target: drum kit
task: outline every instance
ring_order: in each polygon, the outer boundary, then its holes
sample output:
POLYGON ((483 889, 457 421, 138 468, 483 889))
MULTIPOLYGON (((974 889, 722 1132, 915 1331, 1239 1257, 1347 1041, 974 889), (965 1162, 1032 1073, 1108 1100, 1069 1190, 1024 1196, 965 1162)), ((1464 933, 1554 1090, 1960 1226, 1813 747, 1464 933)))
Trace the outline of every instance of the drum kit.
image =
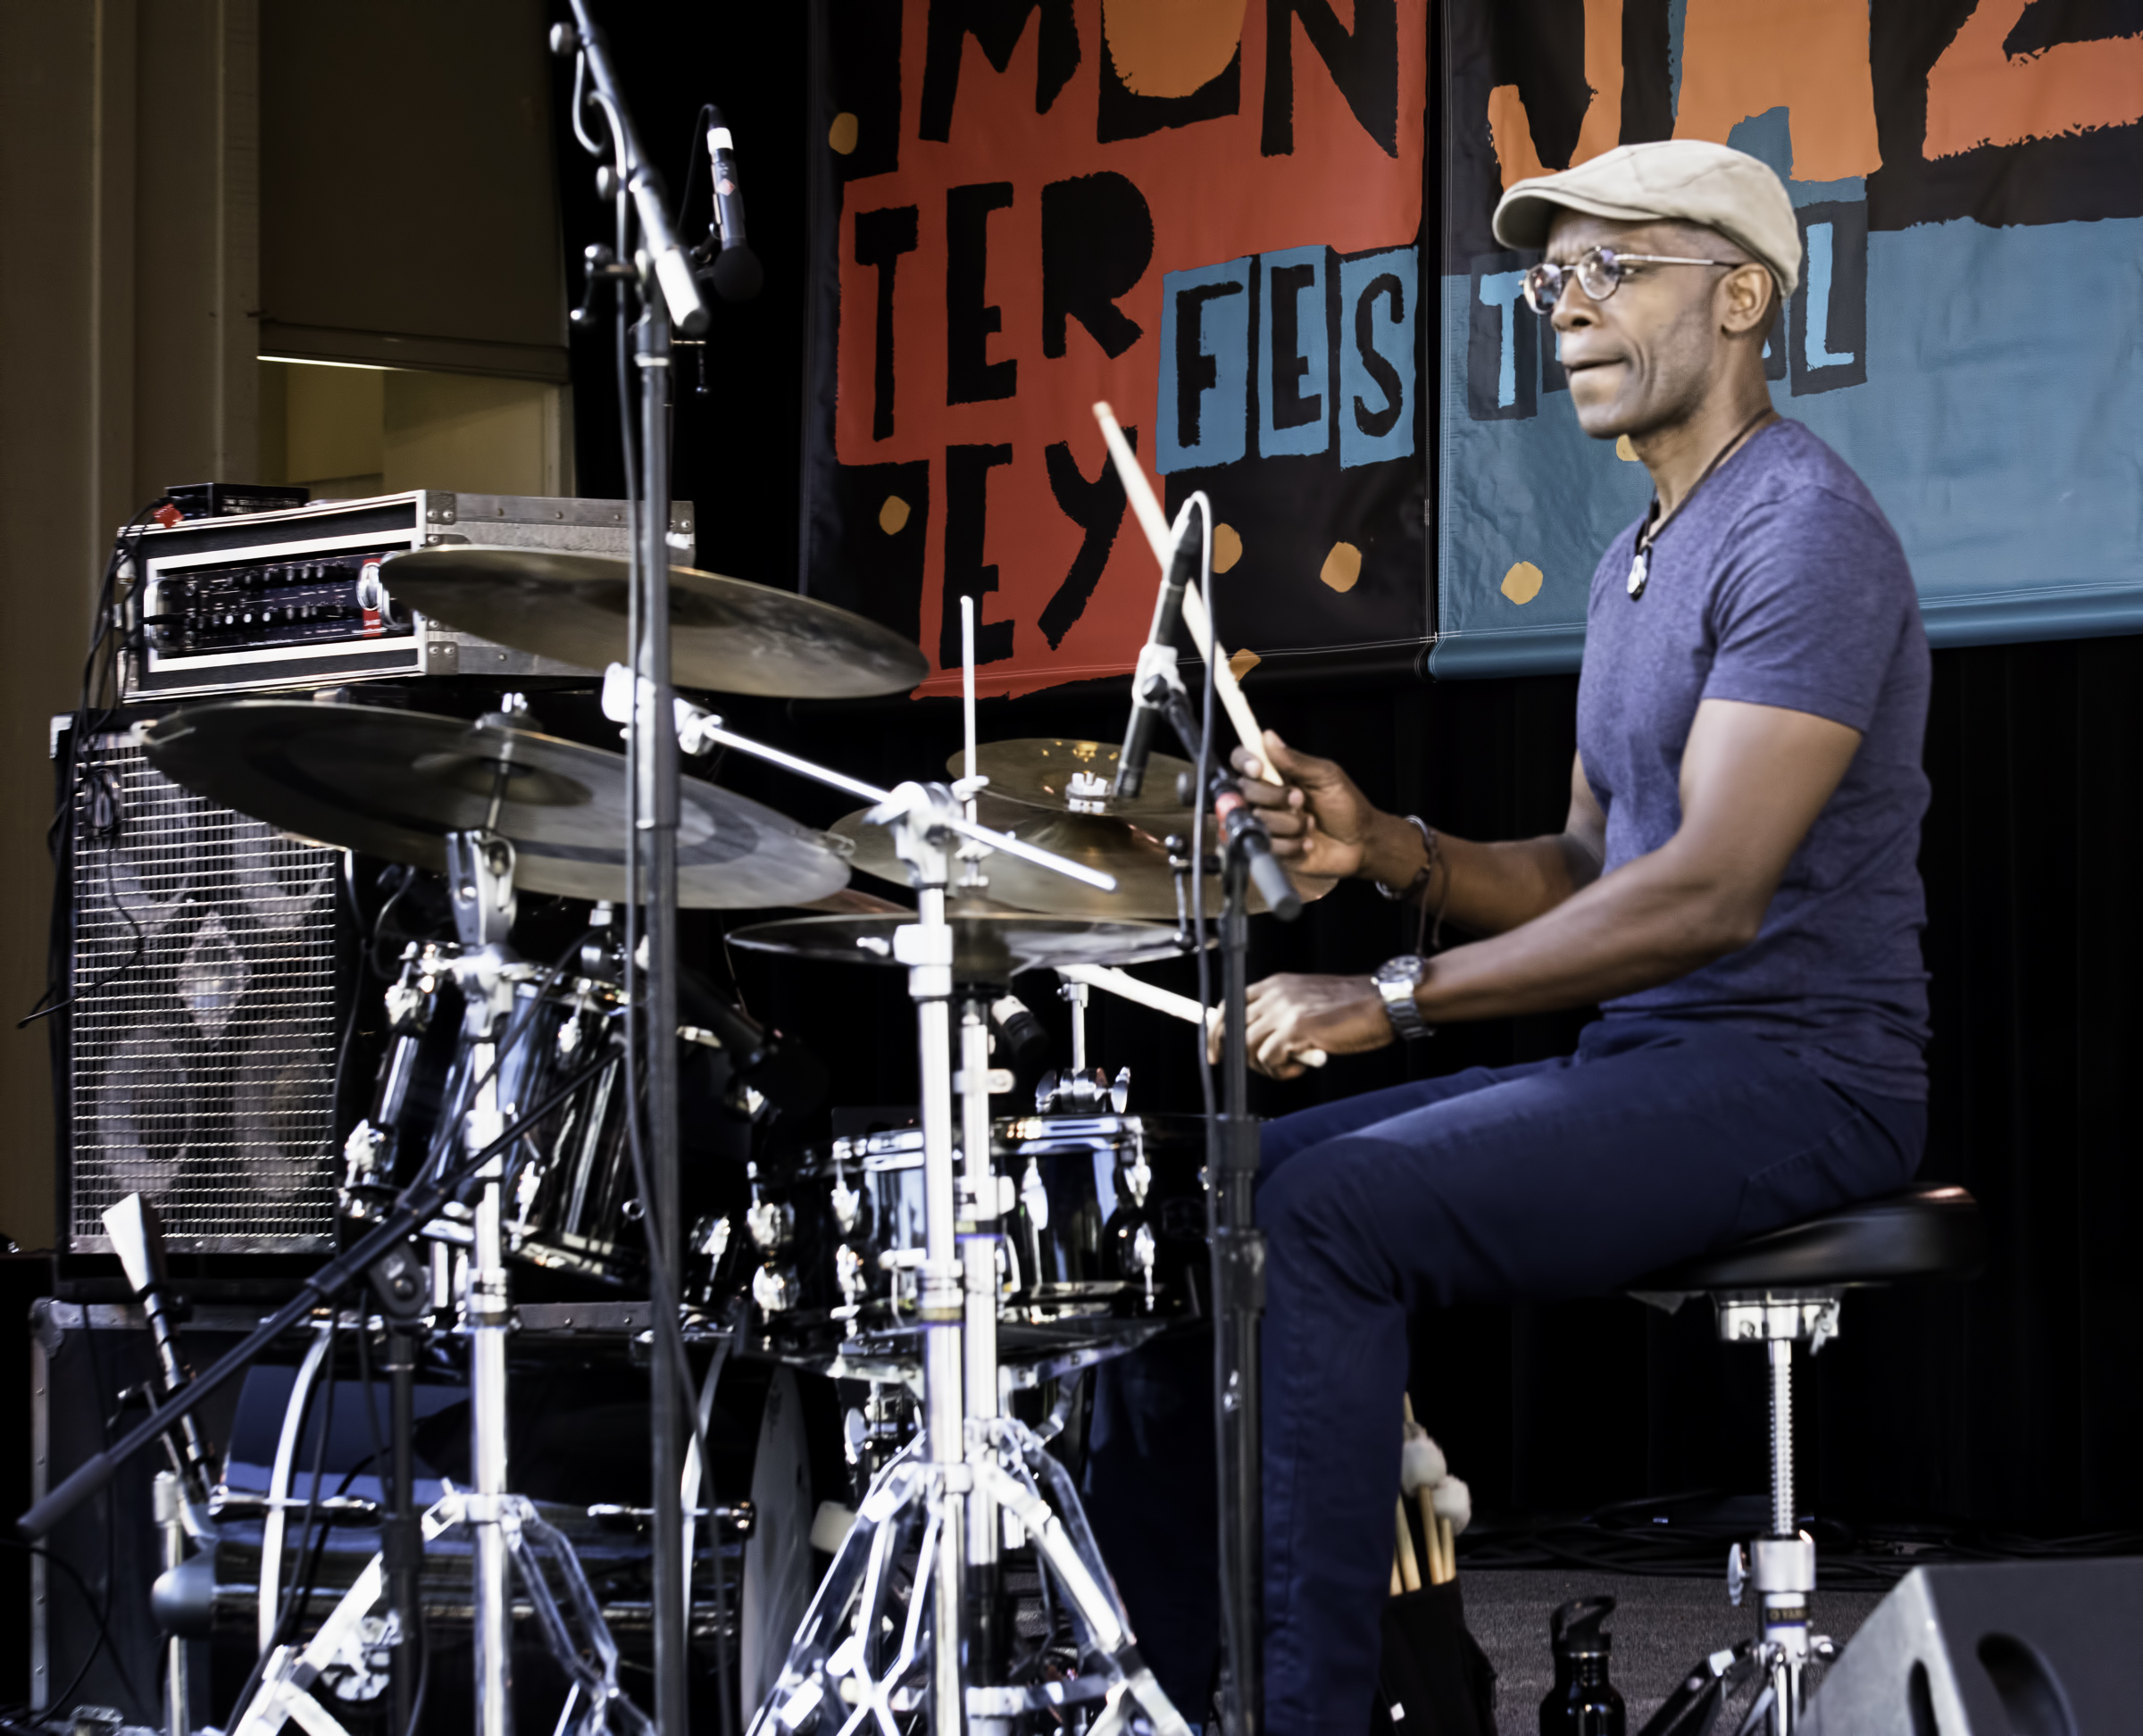
MULTIPOLYGON (((1079 1372, 1196 1315, 1219 1320, 1216 1421, 1224 1481, 1255 1467, 1256 1252, 1247 1210, 1256 1131, 1241 1102, 1241 923, 1258 896, 1284 910, 1291 897, 1223 775, 1197 786, 1217 755, 1171 666, 1141 660, 1138 716, 1126 743, 976 740, 970 603, 965 748, 952 780, 877 788, 740 733, 674 689, 793 698, 906 692, 929 672, 918 648, 858 614, 765 585, 673 566, 651 502, 666 502, 669 325, 697 330, 671 265, 677 251, 596 36, 579 0, 562 39, 606 119, 621 235, 638 210, 640 271, 605 267, 638 302, 639 529, 633 559, 446 545, 392 556, 380 576, 398 601, 452 627, 596 672, 625 753, 545 734, 517 695, 472 720, 376 705, 260 697, 193 705, 146 727, 146 757, 173 781, 294 835, 441 876, 455 935, 410 945, 385 1001, 390 1038, 370 1109, 345 1146, 345 1248, 219 1365, 169 1384, 165 1403, 23 1516, 36 1536, 154 1440, 205 1510, 215 1476, 181 1426, 195 1406, 308 1317, 383 1333, 398 1435, 410 1428, 417 1348, 457 1365, 467 1396, 465 1477, 419 1515, 406 1438, 382 1487, 381 1548, 306 1639, 260 1597, 261 1654, 228 1729, 271 1736, 288 1721, 340 1736, 323 1682, 391 1679, 396 1736, 420 1722, 403 1637, 421 1630, 425 1550, 466 1558, 475 1726, 482 1736, 512 1731, 515 1591, 571 1683, 560 1732, 649 1728, 620 1682, 613 1606, 580 1565, 587 1527, 516 1490, 507 1449, 515 1267, 560 1268, 643 1297, 653 1498, 646 1520, 656 1727, 682 1735, 686 1658, 701 1629, 691 1578, 711 1579, 722 1728, 737 1708, 721 1539, 749 1528, 750 1507, 716 1488, 706 1430, 716 1382, 733 1356, 871 1385, 847 1442, 869 1484, 822 1540, 831 1565, 745 1690, 751 1734, 1188 1731, 1145 1664, 1065 1468, 1050 1451, 1079 1372), (682 1229, 677 1148, 679 1050, 721 1049, 741 1079, 771 1037, 729 1006, 679 1007, 676 908, 799 910, 730 932, 731 944, 790 958, 906 970, 921 1066, 916 1123, 861 1133, 752 1180, 748 1207, 682 1229), (1203 953, 1216 914, 1233 1007, 1228 1112, 1202 1118, 1127 1114, 1126 1083, 1088 1070, 1085 992, 1138 963, 1203 953), (1021 971, 1065 973, 1074 1052, 1030 1115, 992 1116, 991 1009, 1021 971), (866 805, 822 833, 679 768, 717 747, 791 772, 866 805), (551 963, 522 958, 508 943, 523 890, 591 903, 587 931, 551 963), (1174 761, 1145 747, 1163 714, 1199 758, 1174 761), (856 895, 855 871, 907 886, 913 907, 856 895)), ((1154 640, 1169 644, 1178 604, 1239 732, 1255 741, 1192 579, 1211 531, 1203 496, 1170 528, 1112 418, 1097 409, 1167 580, 1154 640)), ((1231 1729, 1255 1736, 1255 1661, 1243 1642, 1256 1532, 1238 1493, 1221 1564, 1230 1585, 1231 1729)), ((262 1509, 280 1527, 288 1479, 262 1509)))
MULTIPOLYGON (((882 1729, 1061 1727, 1186 1729, 1145 1666, 1042 1419, 1020 1421, 1011 1395, 1054 1388, 1197 1313, 1207 1239, 1203 1119, 1126 1114, 1125 1089, 1086 1070, 1081 992, 1074 990, 1075 1054, 1034 1114, 992 1117, 991 1008, 1021 972, 1125 967, 1194 948, 1183 912, 1190 810, 1172 802, 1180 765, 1154 755, 1155 794, 1122 805, 1103 792, 1116 748, 1055 739, 976 746, 973 780, 880 791, 754 742, 680 700, 672 719, 688 750, 719 744, 801 770, 874 802, 821 834, 708 781, 680 777, 676 896, 680 906, 732 909, 823 905, 859 870, 912 887, 917 907, 796 914, 732 931, 732 945, 787 957, 909 971, 923 1058, 921 1123, 855 1136, 754 1181, 748 1209, 693 1227, 680 1325, 692 1342, 871 1386, 870 1481, 799 1628, 754 1674, 771 1680, 754 1731, 839 1729, 865 1709, 882 1729), (1057 1616, 1040 1637, 1021 1640, 1006 1585, 1046 1580, 1057 1616)), ((625 861, 630 789, 624 754, 546 735, 513 696, 474 721, 370 705, 256 697, 194 705, 147 727, 144 750, 160 772, 209 798, 308 839, 443 875, 458 936, 409 944, 385 999, 389 1037, 370 1109, 346 1142, 342 1208, 354 1230, 395 1223, 395 1206, 428 1183, 441 1196, 417 1231, 424 1312, 466 1343, 469 1489, 447 1490, 422 1519, 428 1548, 470 1564, 478 1680, 505 1674, 513 1591, 559 1578, 585 1594, 588 1532, 514 1492, 505 1453, 510 1275, 516 1263, 566 1271, 645 1294, 653 1261, 633 1120, 644 1089, 623 1032, 635 992, 613 911, 646 895, 625 861), (558 964, 523 960, 506 944, 521 889, 593 903, 588 930, 558 964)), ((761 585, 673 568, 672 622, 710 688, 804 693, 912 687, 923 658, 867 620, 761 585)), ((444 622, 590 665, 610 664, 605 707, 629 719, 624 563, 520 551, 442 549, 395 557, 384 580, 444 622)), ((357 1573, 311 1644, 274 1648, 234 1729, 262 1736, 299 1712, 307 1663, 348 1651, 336 1681, 386 1679, 354 1666, 362 1618, 391 1590, 382 1574, 357 1573)), ((612 1662, 573 1675, 574 1718, 635 1727, 599 1596, 568 1600, 580 1630, 534 1611, 571 1655, 612 1662)), ((719 1030, 680 1023, 681 1044, 747 1047, 755 1028, 729 1008, 719 1030)), ((269 1637, 279 1540, 263 1534, 258 1609, 269 1637)), ((597 1583, 614 1578, 616 1544, 596 1540, 597 1583)), ((279 1532, 289 1477, 261 1497, 279 1532)), ((289 1415, 303 1412, 311 1379, 290 1389, 289 1415)))

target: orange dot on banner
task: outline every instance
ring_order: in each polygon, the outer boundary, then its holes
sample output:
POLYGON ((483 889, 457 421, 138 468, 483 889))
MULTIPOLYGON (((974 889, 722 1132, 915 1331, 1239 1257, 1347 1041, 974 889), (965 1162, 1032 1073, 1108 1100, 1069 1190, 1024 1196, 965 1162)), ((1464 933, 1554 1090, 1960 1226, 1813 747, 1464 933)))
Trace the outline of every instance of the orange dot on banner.
POLYGON ((1239 534, 1230 525, 1223 523, 1215 524, 1213 538, 1213 565, 1214 572, 1224 573, 1231 570, 1241 557, 1243 547, 1239 534))
POLYGON ((1136 95, 1157 99, 1191 95, 1224 71, 1238 52, 1247 0, 1103 0, 1103 29, 1111 59, 1124 85, 1136 95))
POLYGON ((889 495, 883 503, 879 516, 879 522, 882 532, 888 536, 896 536, 906 526, 911 514, 911 508, 905 499, 896 495, 889 495))
POLYGON ((1622 461, 1632 463, 1639 462, 1639 456, 1628 435, 1624 434, 1617 438, 1614 448, 1617 457, 1622 461))
POLYGON ((1540 568, 1529 562, 1521 561, 1513 564, 1505 574, 1499 588, 1503 595, 1513 604, 1522 606, 1530 601, 1540 592, 1545 577, 1540 568))
POLYGON ((829 129, 828 144, 835 153, 844 155, 853 153, 858 142, 859 124, 857 117, 852 113, 844 111, 836 115, 829 129))
POLYGON ((1360 578, 1362 561, 1360 549, 1351 543, 1341 541, 1334 545, 1322 566, 1319 576, 1322 581, 1335 591, 1343 594, 1352 589, 1360 578))
POLYGON ((1231 654, 1228 660, 1230 669, 1238 683, 1256 666, 1263 661, 1259 655, 1247 649, 1243 649, 1231 654))

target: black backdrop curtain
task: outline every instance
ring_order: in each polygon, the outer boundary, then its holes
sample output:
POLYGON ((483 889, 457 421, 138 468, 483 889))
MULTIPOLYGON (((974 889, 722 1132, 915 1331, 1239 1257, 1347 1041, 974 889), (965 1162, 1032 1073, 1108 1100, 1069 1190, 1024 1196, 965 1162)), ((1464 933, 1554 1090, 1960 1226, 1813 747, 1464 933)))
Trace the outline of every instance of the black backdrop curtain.
MULTIPOLYGON (((2111 639, 1939 653, 1927 757, 1935 793, 1923 847, 1934 990, 1933 1118, 1925 1177, 1967 1184, 1989 1209, 1996 1254, 1986 1277, 1966 1287, 1856 1295, 1801 1390, 1800 1465, 1805 1498, 1829 1515, 2068 1532, 2143 1524, 2143 1486, 2126 1472, 2143 1422, 2143 1182, 2127 1088, 2139 1022, 2128 990, 2139 939, 2134 901, 2143 640, 2111 639)), ((1764 1481, 1762 1357, 1717 1346, 1700 1304, 1670 1319, 1624 1299, 1453 1312, 1416 1321, 1415 1404, 1487 1508, 1542 1514, 1693 1487, 1754 1491, 1764 1481)), ((805 7, 615 13, 613 45, 644 133, 680 187, 697 104, 720 101, 737 133, 767 290, 749 307, 718 310, 707 352, 711 396, 692 398, 693 363, 680 367, 676 492, 698 503, 702 565, 782 583, 796 572, 803 347, 805 156, 824 136, 806 101, 805 7)), ((1263 721, 1297 746, 1342 760, 1375 800, 1465 836, 1507 838, 1560 825, 1574 732, 1574 677, 1372 689, 1249 687, 1263 721)), ((913 1101, 913 1032, 899 972, 783 963, 737 951, 735 978, 753 1010, 807 1041, 835 1065, 838 1102, 913 1101)), ((899 700, 865 705, 738 704, 724 708, 740 726, 883 782, 939 775, 959 737, 955 706, 899 700)), ((1368 888, 1348 887, 1286 929, 1260 921, 1253 969, 1363 971, 1412 937, 1368 888)), ((1134 1069, 1134 1108, 1190 1110, 1199 1098, 1186 1029, 1115 1002, 1091 1021, 1097 1059, 1134 1069)), ((574 381, 580 491, 621 494, 607 330, 576 337, 574 381)), ((983 738, 1118 734, 1126 697, 1123 684, 985 703, 983 738)), ((1411 1060, 1435 1070, 1543 1056, 1569 1047, 1580 1015, 1446 1029, 1411 1060)), ((1390 1050, 1290 1086, 1258 1085, 1265 1114, 1398 1081, 1410 1058, 1390 1050)), ((722 780, 810 823, 826 823, 846 805, 793 780, 733 764, 722 780)), ((607 235, 586 160, 567 144, 561 153, 567 255, 607 235)), ((723 974, 722 921, 701 916, 689 928, 697 962, 723 974)), ((1067 1016, 1028 978, 1038 1010, 1063 1038, 1067 1016)))

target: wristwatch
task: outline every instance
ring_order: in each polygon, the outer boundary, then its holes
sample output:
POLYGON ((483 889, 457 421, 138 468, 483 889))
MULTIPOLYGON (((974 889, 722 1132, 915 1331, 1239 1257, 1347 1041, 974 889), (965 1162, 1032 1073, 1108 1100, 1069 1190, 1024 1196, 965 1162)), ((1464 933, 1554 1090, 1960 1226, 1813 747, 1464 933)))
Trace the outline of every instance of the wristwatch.
POLYGON ((1400 955, 1378 966, 1372 977, 1397 1036, 1409 1041, 1430 1036, 1434 1030, 1422 1016, 1413 993, 1426 973, 1427 961, 1419 955, 1400 955))

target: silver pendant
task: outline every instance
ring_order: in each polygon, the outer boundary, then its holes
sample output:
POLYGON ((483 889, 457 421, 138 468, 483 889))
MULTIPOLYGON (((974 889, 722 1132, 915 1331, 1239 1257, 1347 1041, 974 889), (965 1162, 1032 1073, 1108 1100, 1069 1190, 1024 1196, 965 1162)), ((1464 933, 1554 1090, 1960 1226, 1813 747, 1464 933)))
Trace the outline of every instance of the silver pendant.
POLYGON ((1648 579, 1648 551, 1640 549, 1634 556, 1627 581, 1628 595, 1633 600, 1641 597, 1648 579))

